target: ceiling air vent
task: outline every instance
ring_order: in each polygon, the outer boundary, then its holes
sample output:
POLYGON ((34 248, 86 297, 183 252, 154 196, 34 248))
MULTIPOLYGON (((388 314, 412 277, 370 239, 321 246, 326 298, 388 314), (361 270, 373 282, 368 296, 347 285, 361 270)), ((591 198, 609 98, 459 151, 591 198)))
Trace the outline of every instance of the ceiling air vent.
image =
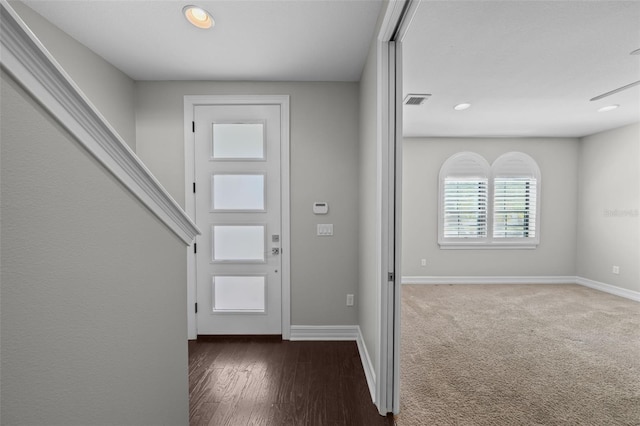
POLYGON ((430 94, 408 94, 404 99, 403 103, 405 104, 403 105, 420 105, 432 95, 430 94))

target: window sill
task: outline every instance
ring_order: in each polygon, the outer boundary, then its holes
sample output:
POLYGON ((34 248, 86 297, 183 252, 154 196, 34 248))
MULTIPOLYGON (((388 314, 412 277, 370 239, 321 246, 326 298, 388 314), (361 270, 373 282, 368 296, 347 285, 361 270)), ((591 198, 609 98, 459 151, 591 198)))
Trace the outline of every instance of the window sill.
POLYGON ((479 243, 461 242, 438 242, 440 250, 531 250, 536 249, 539 243, 535 242, 518 243, 512 242, 503 242, 491 243, 483 242, 479 243))

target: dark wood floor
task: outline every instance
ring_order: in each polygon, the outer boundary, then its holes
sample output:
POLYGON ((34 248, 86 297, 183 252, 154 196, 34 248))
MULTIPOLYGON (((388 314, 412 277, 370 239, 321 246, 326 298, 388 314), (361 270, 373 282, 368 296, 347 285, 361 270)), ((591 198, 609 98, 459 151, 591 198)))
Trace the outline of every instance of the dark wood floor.
POLYGON ((240 338, 190 341, 189 349, 190 425, 279 425, 314 426, 339 425, 358 426, 393 425, 393 417, 381 417, 371 400, 355 342, 295 342, 272 339, 240 338))

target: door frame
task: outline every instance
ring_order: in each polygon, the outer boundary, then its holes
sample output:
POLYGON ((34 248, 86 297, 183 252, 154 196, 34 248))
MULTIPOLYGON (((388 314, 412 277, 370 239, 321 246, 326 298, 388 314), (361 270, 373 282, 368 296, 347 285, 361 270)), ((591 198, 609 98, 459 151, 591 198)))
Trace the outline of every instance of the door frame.
POLYGON ((402 148, 403 134, 402 97, 403 93, 402 42, 422 0, 398 0, 389 3, 380 28, 377 41, 378 56, 377 71, 379 78, 378 82, 379 156, 378 170, 380 206, 379 227, 379 272, 382 278, 380 283, 379 352, 378 380, 375 401, 380 414, 392 413, 397 415, 400 410, 400 363, 401 317, 402 199, 402 148))
MULTIPOLYGON (((290 95, 185 95, 184 100, 184 144, 185 166, 185 212, 195 223, 195 194, 192 187, 196 181, 195 172, 195 134, 193 130, 195 107, 200 106, 233 105, 280 105, 281 146, 280 170, 281 211, 281 277, 282 281, 281 296, 281 328, 283 340, 289 340, 291 332, 291 309, 290 273, 291 267, 290 218, 290 95)), ((187 247, 187 315, 188 339, 197 339, 197 324, 195 308, 197 301, 196 274, 196 258, 193 247, 187 247)))

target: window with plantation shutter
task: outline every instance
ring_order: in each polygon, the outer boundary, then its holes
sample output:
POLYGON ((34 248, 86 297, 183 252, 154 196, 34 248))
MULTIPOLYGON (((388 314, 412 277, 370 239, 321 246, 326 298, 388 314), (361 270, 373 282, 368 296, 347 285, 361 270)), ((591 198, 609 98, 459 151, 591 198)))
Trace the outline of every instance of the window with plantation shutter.
POLYGON ((477 154, 470 152, 464 152, 453 155, 445 162, 440 171, 439 245, 444 246, 460 246, 469 244, 476 245, 486 243, 489 231, 489 216, 488 211, 490 167, 484 158, 477 154))
POLYGON ((479 178, 470 178, 466 179, 456 178, 445 178, 444 185, 444 238, 486 238, 487 234, 487 213, 488 185, 487 179, 479 178))
POLYGON ((493 238, 535 238, 536 232, 536 192, 537 183, 534 178, 528 178, 506 177, 502 178, 496 177, 494 181, 493 214, 493 238))
POLYGON ((494 244, 498 244, 525 247, 535 247, 539 241, 539 207, 540 171, 535 161, 529 155, 519 152, 511 152, 502 155, 493 162, 492 169, 492 179, 493 183, 492 198, 492 235, 494 244))
POLYGON ((439 231, 438 242, 441 248, 535 248, 539 242, 539 223, 540 171, 535 161, 527 155, 519 152, 512 152, 502 155, 490 167, 483 157, 471 152, 464 152, 453 155, 445 162, 440 170, 439 231))

